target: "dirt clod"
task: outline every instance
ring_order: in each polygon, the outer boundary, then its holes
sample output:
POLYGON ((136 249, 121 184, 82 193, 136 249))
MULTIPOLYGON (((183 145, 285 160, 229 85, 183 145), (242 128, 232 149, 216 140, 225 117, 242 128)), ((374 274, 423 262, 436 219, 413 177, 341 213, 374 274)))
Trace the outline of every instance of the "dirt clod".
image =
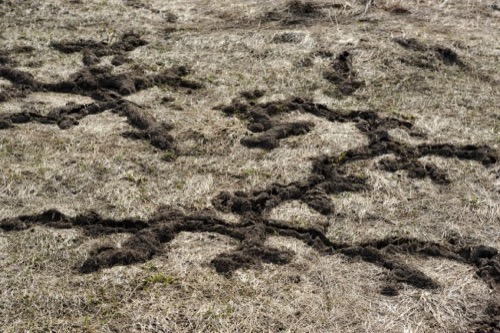
POLYGON ((407 49, 414 51, 424 51, 428 50, 428 47, 419 41, 415 38, 405 38, 397 37, 399 38, 394 38, 394 42, 395 42, 407 49))
POLYGON ((319 2, 295 0, 291 0, 284 5, 275 8, 264 15, 261 20, 265 22, 277 22, 284 26, 297 25, 311 25, 317 22, 320 22, 328 19, 328 9, 333 9, 340 8, 343 6, 327 2, 319 2))
POLYGON ((352 55, 349 51, 344 51, 338 55, 332 63, 332 70, 326 71, 324 74, 324 78, 337 86, 337 92, 341 95, 351 95, 357 90, 365 85, 364 81, 357 79, 357 73, 353 70, 352 61, 352 55))
POLYGON ((381 294, 385 296, 391 297, 399 295, 399 291, 398 290, 395 286, 391 285, 387 285, 383 287, 382 287, 380 291, 381 294))
POLYGON ((401 58, 402 62, 422 68, 426 68, 436 70, 437 68, 436 62, 440 62, 448 66, 456 65, 462 68, 467 68, 466 64, 462 61, 457 53, 453 50, 451 48, 440 45, 427 45, 414 38, 395 38, 392 40, 406 49, 416 52, 418 54, 401 58))
POLYGON ((145 40, 141 39, 140 35, 130 32, 123 35, 120 40, 112 44, 109 44, 105 42, 100 42, 92 40, 84 40, 82 39, 75 42, 55 42, 51 43, 51 47, 52 47, 60 52, 69 54, 86 50, 92 51, 96 57, 100 57, 121 54, 132 51, 138 47, 148 44, 145 40))
POLYGON ((404 170, 408 171, 408 176, 411 178, 424 178, 428 177, 436 183, 445 185, 450 183, 447 176, 445 172, 433 164, 424 164, 416 160, 405 160, 404 158, 399 160, 387 159, 381 160, 379 165, 382 170, 390 172, 395 172, 399 170, 404 170))
POLYGON ((241 96, 248 100, 255 100, 260 98, 264 96, 266 92, 265 90, 260 89, 256 89, 254 90, 241 92, 241 96))

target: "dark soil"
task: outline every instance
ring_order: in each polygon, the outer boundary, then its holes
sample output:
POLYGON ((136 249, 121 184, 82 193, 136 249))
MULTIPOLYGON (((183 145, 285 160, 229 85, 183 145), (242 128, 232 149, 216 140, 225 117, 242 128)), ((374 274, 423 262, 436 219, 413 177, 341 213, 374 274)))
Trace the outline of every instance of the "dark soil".
POLYGON ((266 13, 261 19, 264 22, 277 22, 284 26, 297 25, 311 25, 317 22, 320 22, 328 19, 328 14, 325 10, 342 8, 342 6, 338 4, 334 4, 327 2, 317 2, 309 1, 291 0, 283 6, 280 6, 266 13))
POLYGON ((296 62, 295 62, 294 66, 297 68, 305 68, 312 67, 314 64, 314 62, 312 58, 310 57, 305 57, 301 59, 300 59, 296 62))
MULTIPOLYGON (((192 215, 186 215, 174 209, 162 208, 148 220, 130 219, 117 220, 104 218, 95 212, 91 212, 71 217, 52 209, 40 214, 26 215, 0 220, 0 228, 6 231, 23 230, 37 224, 57 228, 67 228, 78 227, 84 230, 87 235, 94 237, 104 234, 127 232, 132 235, 119 248, 108 246, 95 248, 89 255, 88 259, 78 268, 81 273, 89 273, 108 267, 144 262, 162 253, 162 244, 170 242, 181 232, 213 232, 228 236, 239 241, 240 245, 235 251, 218 255, 211 262, 217 272, 229 276, 238 268, 258 268, 263 262, 281 265, 289 263, 293 258, 293 253, 288 250, 282 250, 264 245, 267 237, 277 235, 294 238, 303 242, 325 255, 342 254, 354 260, 361 260, 387 269, 388 273, 385 277, 386 285, 381 292, 385 294, 396 294, 398 283, 404 283, 420 289, 434 289, 440 286, 417 268, 409 266, 397 258, 403 255, 443 258, 469 264, 476 267, 477 275, 492 287, 497 287, 500 283, 500 256, 497 250, 486 246, 469 244, 463 245, 433 243, 410 238, 388 238, 353 244, 331 242, 321 231, 316 229, 296 228, 279 221, 265 219, 261 216, 253 214, 246 215, 241 224, 232 224, 215 217, 209 212, 203 212, 192 215)), ((494 309, 488 311, 495 313, 494 309)))
POLYGON ((14 63, 11 56, 14 54, 29 53, 35 52, 35 48, 31 46, 18 46, 8 49, 0 49, 0 66, 9 64, 11 65, 14 63))
POLYGON ((394 42, 395 42, 405 48, 414 51, 419 51, 421 52, 429 50, 428 46, 422 43, 415 38, 394 38, 394 42))
POLYGON ((450 48, 440 45, 427 45, 414 38, 395 38, 394 41, 395 42, 406 49, 417 52, 417 56, 411 56, 407 58, 401 58, 400 60, 404 63, 422 68, 433 69, 437 69, 436 62, 440 62, 446 65, 451 66, 455 65, 461 68, 467 68, 466 64, 462 61, 457 53, 450 48))
POLYGON ((335 55, 332 51, 325 49, 319 49, 319 50, 312 52, 312 56, 317 57, 319 57, 325 59, 333 58, 335 55))
POLYGON ((284 123, 276 125, 266 131, 262 134, 251 136, 246 137, 241 140, 241 143, 247 147, 252 148, 257 148, 272 149, 276 148, 279 144, 278 143, 279 140, 290 136, 297 135, 302 135, 308 133, 314 125, 313 123, 309 122, 296 122, 292 123, 284 123))
POLYGON ((307 122, 284 123, 277 121, 275 117, 292 111, 312 114, 333 122, 352 122, 370 140, 368 145, 346 151, 340 154, 319 157, 314 160, 310 175, 307 179, 286 184, 272 184, 265 188, 248 193, 239 191, 233 193, 222 192, 213 199, 212 204, 219 210, 243 215, 249 212, 262 213, 270 210, 285 201, 300 200, 321 214, 331 214, 334 209, 328 195, 346 192, 356 192, 369 190, 366 179, 358 174, 354 175, 349 174, 348 164, 361 160, 369 160, 382 155, 393 154, 396 158, 386 158, 379 162, 379 168, 384 171, 393 172, 404 169, 411 178, 429 178, 437 184, 445 185, 450 183, 446 172, 431 163, 424 163, 418 160, 426 155, 477 161, 486 167, 494 165, 498 160, 498 152, 487 146, 470 145, 460 146, 449 144, 424 144, 413 146, 398 142, 390 136, 388 130, 395 128, 400 128, 409 131, 413 135, 423 136, 423 134, 414 130, 411 122, 389 117, 382 117, 373 111, 358 111, 344 112, 301 98, 293 98, 286 100, 260 104, 235 100, 231 105, 219 107, 227 116, 235 116, 247 122, 247 128, 255 135, 244 137, 240 143, 249 148, 275 149, 279 144, 279 140, 292 135, 302 135, 312 130, 314 124, 307 122))
MULTIPOLYGON (((243 139, 241 144, 270 149, 276 147, 281 139, 290 135, 303 135, 314 126, 310 123, 285 123, 275 120, 276 116, 293 111, 313 114, 333 122, 352 122, 369 140, 368 145, 330 156, 320 156, 313 161, 310 175, 305 180, 282 184, 275 183, 263 189, 249 192, 221 192, 212 201, 216 209, 241 215, 241 222, 236 225, 215 217, 210 211, 187 215, 170 208, 163 208, 148 220, 130 219, 117 220, 104 218, 93 212, 70 217, 54 210, 35 215, 18 216, 0 221, 0 229, 13 232, 25 229, 37 224, 58 228, 79 227, 92 237, 111 233, 124 232, 132 234, 120 247, 102 246, 95 248, 78 268, 81 273, 88 273, 109 267, 145 262, 162 253, 165 248, 162 244, 170 242, 181 232, 213 232, 228 236, 241 242, 236 250, 218 255, 210 261, 216 272, 229 277, 236 269, 257 268, 264 263, 283 265, 291 262, 294 255, 292 251, 265 246, 267 237, 276 235, 298 239, 324 255, 338 254, 385 268, 387 272, 382 279, 381 295, 396 296, 402 283, 421 289, 437 289, 440 285, 417 268, 407 265, 401 256, 437 257, 469 264, 476 269, 477 276, 494 288, 500 286, 500 254, 496 249, 455 238, 441 244, 409 238, 384 238, 361 243, 338 243, 330 241, 318 228, 295 228, 285 222, 267 219, 264 213, 285 201, 300 200, 322 214, 330 214, 335 210, 328 195, 346 192, 357 192, 370 190, 364 176, 350 174, 348 165, 354 161, 371 159, 380 155, 393 154, 394 158, 381 160, 378 167, 389 172, 406 169, 410 177, 421 178, 428 177, 438 184, 446 184, 450 182, 445 172, 434 165, 421 163, 418 158, 429 155, 478 161, 487 167, 498 162, 498 153, 487 146, 439 144, 422 144, 413 146, 396 141, 387 133, 390 128, 401 128, 415 135, 423 136, 414 130, 411 122, 388 117, 382 117, 372 111, 356 111, 344 112, 300 98, 293 98, 283 101, 258 104, 253 101, 263 96, 263 92, 255 91, 242 94, 249 102, 234 101, 231 105, 219 108, 226 114, 248 121, 248 129, 257 134, 243 139)), ((94 94, 97 103, 85 106, 70 105, 44 117, 28 113, 17 114, 6 120, 12 124, 33 121, 74 126, 84 115, 110 109, 125 117, 137 131, 125 134, 130 138, 150 140, 152 144, 162 149, 171 149, 174 140, 166 133, 172 128, 165 124, 159 124, 139 107, 120 99, 119 94, 108 91, 94 94)), ((473 323, 476 332, 497 332, 498 315, 493 309, 483 320, 473 323)), ((15 71, 8 75, 29 86, 35 81, 30 77, 15 71)))
POLYGON ((5 65, 11 62, 11 59, 8 53, 9 52, 4 51, 0 51, 0 65, 5 65))
POLYGON ((222 192, 214 198, 212 202, 215 207, 221 211, 237 213, 241 215, 250 212, 260 213, 270 210, 285 201, 299 200, 307 204, 308 206, 322 214, 326 215, 333 212, 333 204, 327 195, 332 194, 336 194, 344 192, 358 192, 368 188, 365 179, 354 176, 346 175, 330 168, 326 165, 322 165, 323 160, 317 160, 312 174, 309 179, 284 185, 280 184, 273 184, 262 190, 257 190, 250 193, 238 192, 231 193, 227 192, 222 192))
POLYGON ((247 103, 235 99, 231 105, 216 107, 229 116, 235 116, 247 122, 247 127, 251 132, 260 134, 243 138, 241 143, 251 148, 275 149, 279 144, 279 140, 294 135, 303 135, 311 130, 314 124, 309 122, 301 122, 285 123, 277 121, 273 118, 283 114, 294 112, 309 113, 333 122, 355 122, 363 132, 370 131, 370 135, 375 135, 375 127, 388 129, 402 126, 408 128, 412 127, 411 123, 392 118, 380 118, 376 112, 368 111, 355 111, 347 113, 337 110, 333 110, 322 104, 315 103, 308 99, 297 97, 286 100, 261 104, 247 103))
POLYGON ((260 98, 264 96, 266 92, 265 90, 257 89, 254 90, 241 92, 241 96, 247 99, 248 100, 255 100, 260 98))
MULTIPOLYGON (((349 165, 354 162, 389 154, 395 155, 380 161, 377 167, 388 172, 405 170, 411 178, 429 178, 436 183, 445 185, 450 183, 447 173, 431 163, 423 163, 418 159, 429 155, 477 161, 487 168, 498 162, 498 153, 489 147, 476 145, 429 144, 411 145, 400 143, 389 135, 389 129, 399 128, 418 136, 411 122, 381 115, 374 111, 341 111, 298 97, 270 103, 256 103, 266 93, 260 89, 241 93, 244 100, 235 100, 229 105, 218 108, 228 116, 234 116, 246 122, 248 130, 253 134, 243 138, 240 143, 249 148, 273 149, 279 146, 281 139, 296 135, 304 135, 314 129, 313 122, 284 122, 277 119, 280 115, 292 112, 308 113, 332 122, 352 122, 368 140, 369 144, 339 154, 317 157, 313 161, 309 177, 286 184, 274 183, 265 188, 246 192, 220 192, 212 201, 214 207, 221 211, 239 214, 242 220, 239 224, 229 223, 217 217, 211 212, 203 212, 187 215, 172 208, 163 208, 147 220, 129 218, 119 220, 104 218, 94 211, 71 217, 54 210, 32 215, 24 215, 0 220, 0 229, 9 232, 21 231, 38 224, 56 228, 80 228, 91 237, 114 233, 129 233, 130 237, 120 247, 106 246, 96 247, 78 268, 80 273, 90 273, 109 267, 145 262, 164 252, 164 244, 171 241, 181 232, 212 232, 228 236, 240 242, 236 250, 220 254, 211 260, 211 264, 218 273, 229 276, 237 269, 258 268, 264 263, 283 265, 290 263, 294 255, 292 251, 266 246, 265 242, 270 236, 279 235, 300 240, 324 255, 338 254, 385 268, 387 273, 382 280, 381 294, 388 296, 397 296, 401 282, 421 289, 437 289, 440 285, 417 268, 408 265, 402 260, 402 256, 436 257, 466 263, 475 268, 477 276, 494 288, 500 288, 500 255, 496 249, 463 241, 436 243, 407 238, 387 238, 352 244, 331 242, 318 228, 295 228, 284 222, 266 219, 266 212, 286 201, 299 200, 323 215, 334 213, 334 206, 329 196, 346 192, 358 192, 371 190, 364 176, 350 174, 349 165)), ((200 83, 186 79, 190 71, 182 66, 170 68, 161 73, 151 74, 138 70, 115 74, 112 68, 99 66, 101 56, 113 56, 112 65, 117 66, 129 61, 125 54, 147 43, 137 35, 130 32, 114 44, 85 40, 69 43, 53 43, 52 47, 64 53, 81 52, 84 67, 66 80, 55 83, 38 82, 30 73, 13 68, 9 52, 0 53, 0 77, 9 80, 14 86, 0 93, 0 102, 35 92, 61 92, 93 97, 94 103, 84 105, 70 104, 42 115, 35 110, 0 116, 0 130, 31 122, 56 125, 63 130, 78 125, 79 121, 89 115, 110 111, 126 118, 134 130, 122 134, 127 138, 147 141, 159 149, 175 152, 175 140, 169 133, 173 126, 156 120, 139 105, 126 101, 123 97, 144 89, 159 85, 190 89, 203 88, 200 83)), ((335 84, 340 95, 350 95, 364 85, 352 67, 352 55, 347 50, 334 57, 330 71, 325 73, 325 78, 335 84)), ((323 11, 330 5, 292 0, 283 10, 268 13, 267 19, 288 24, 302 24, 323 18, 323 11)), ((446 47, 425 45, 414 39, 395 39, 401 46, 447 65, 465 66, 456 52, 446 47)), ((477 332, 499 332, 499 306, 491 305, 485 311, 485 320, 477 323, 477 332)))
POLYGON ((10 49, 10 52, 16 54, 27 53, 31 53, 35 51, 36 49, 35 47, 27 45, 23 45, 25 46, 17 46, 10 49))
POLYGON ((337 56, 332 63, 332 69, 324 73, 324 78, 337 86, 337 93, 339 96, 346 95, 351 95, 357 90, 365 85, 364 81, 357 79, 357 73, 353 70, 352 61, 352 55, 349 51, 344 51, 337 56))
POLYGON ((115 55, 111 61, 111 64, 114 66, 120 66, 127 63, 130 63, 132 60, 123 55, 115 55))
POLYGON ((380 293, 381 294, 385 296, 391 297, 399 295, 399 291, 396 286, 392 285, 386 285, 381 288, 380 293))
POLYGON ((436 53, 440 58, 445 65, 457 65, 461 67, 464 67, 465 65, 454 50, 450 49, 450 48, 437 45, 433 48, 436 53))
POLYGON ((39 82, 29 73, 5 65, 0 67, 0 77, 9 80, 14 87, 0 94, 0 102, 32 92, 51 92, 68 93, 91 97, 97 102, 85 105, 72 104, 50 111, 47 116, 43 116, 36 111, 25 111, 20 113, 0 116, 0 129, 10 128, 17 124, 36 122, 44 124, 56 124, 63 130, 77 125, 80 120, 88 115, 101 113, 108 110, 116 113, 127 118, 130 125, 138 130, 124 133, 124 137, 149 141, 154 147, 164 150, 175 150, 175 140, 168 132, 172 129, 170 125, 158 122, 139 106, 127 101, 121 97, 158 85, 167 85, 178 88, 197 89, 202 88, 202 84, 185 78, 190 72, 185 66, 178 66, 167 69, 161 73, 148 75, 143 71, 138 70, 117 74, 112 73, 112 68, 101 66, 96 66, 102 56, 114 55, 115 65, 126 59, 125 54, 147 43, 134 33, 127 33, 119 41, 113 44, 85 40, 69 43, 52 43, 53 48, 65 53, 82 52, 84 68, 70 76, 69 79, 54 83, 39 82))
POLYGON ((93 66, 99 64, 100 60, 100 58, 92 51, 88 49, 84 49, 82 57, 82 61, 85 66, 93 66))
POLYGON ((108 110, 127 118, 129 124, 137 129, 137 131, 131 132, 125 132, 123 135, 128 138, 145 140, 150 142, 154 146, 162 150, 175 150, 175 142, 172 136, 168 132, 172 129, 171 125, 155 121, 148 113, 137 106, 124 100, 114 100, 106 102, 100 102, 84 105, 80 105, 70 104, 64 107, 52 110, 47 116, 43 116, 35 112, 23 112, 15 114, 0 116, 0 129, 4 129, 12 127, 16 124, 32 122, 36 122, 44 124, 56 124, 62 129, 67 129, 78 125, 80 120, 87 116, 101 113, 108 110))
POLYGON ((409 160, 404 158, 396 160, 392 159, 385 159, 381 161, 379 165, 382 170, 390 172, 395 172, 398 170, 407 170, 409 178, 424 178, 428 177, 436 183, 445 185, 450 183, 446 173, 433 164, 429 163, 428 164, 424 164, 416 160, 409 160))
POLYGON ((402 7, 403 6, 393 5, 395 6, 391 6, 383 8, 386 11, 392 14, 399 15, 407 15, 411 14, 411 11, 406 8, 402 7))
MULTIPOLYGON (((478 320, 473 324, 474 328, 473 333, 500 333, 500 304, 497 300, 489 303, 486 307, 483 317, 479 320, 478 320)), ((498 299, 498 293, 495 297, 498 299)))

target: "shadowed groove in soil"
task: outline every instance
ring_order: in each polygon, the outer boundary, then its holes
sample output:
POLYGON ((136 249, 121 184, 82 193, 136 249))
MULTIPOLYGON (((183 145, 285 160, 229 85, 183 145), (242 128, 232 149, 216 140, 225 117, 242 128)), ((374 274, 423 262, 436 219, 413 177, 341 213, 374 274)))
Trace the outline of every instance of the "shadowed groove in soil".
POLYGON ((123 60, 126 53, 147 43, 134 33, 127 33, 117 42, 113 44, 84 40, 66 43, 53 43, 52 47, 64 53, 82 52, 85 66, 65 80, 54 83, 46 83, 36 80, 30 73, 0 64, 0 77, 12 82, 12 86, 0 93, 0 103, 16 97, 24 97, 33 92, 46 92, 67 93, 91 97, 96 102, 85 105, 69 104, 63 107, 52 110, 47 115, 43 115, 36 111, 23 111, 19 113, 6 115, 0 115, 0 129, 10 128, 17 124, 36 122, 43 124, 57 124, 62 130, 78 125, 78 121, 89 115, 101 113, 108 110, 125 117, 136 130, 122 134, 127 138, 145 140, 150 142, 154 147, 164 150, 175 150, 175 140, 168 132, 172 129, 171 125, 157 121, 147 112, 137 105, 124 99, 123 97, 139 91, 160 85, 167 85, 180 88, 197 89, 202 88, 202 84, 185 78, 190 72, 185 66, 177 66, 169 68, 160 73, 147 75, 144 71, 136 70, 115 74, 110 67, 98 66, 99 59, 104 56, 113 55, 123 60))

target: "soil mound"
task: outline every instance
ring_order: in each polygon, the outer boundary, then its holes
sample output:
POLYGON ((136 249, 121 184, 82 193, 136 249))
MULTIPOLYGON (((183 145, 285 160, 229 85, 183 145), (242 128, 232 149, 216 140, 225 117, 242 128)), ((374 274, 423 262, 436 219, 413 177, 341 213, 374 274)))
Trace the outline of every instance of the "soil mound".
POLYGON ((138 47, 148 44, 136 33, 127 33, 122 36, 120 40, 115 43, 111 44, 89 40, 79 40, 75 42, 51 43, 52 47, 61 52, 66 53, 82 52, 82 58, 85 66, 66 80, 54 83, 46 83, 36 80, 30 73, 10 67, 7 60, 0 64, 0 77, 10 81, 13 86, 0 94, 0 103, 12 98, 24 96, 32 92, 52 92, 76 94, 93 98, 96 102, 91 104, 81 105, 72 104, 50 111, 45 117, 36 111, 24 111, 20 113, 0 116, 0 130, 10 128, 16 125, 31 122, 37 122, 43 124, 57 124, 62 130, 78 125, 80 120, 89 115, 101 113, 108 110, 127 118, 130 125, 138 130, 122 134, 127 138, 144 140, 148 141, 155 147, 162 150, 175 150, 175 140, 168 132, 172 129, 171 125, 162 122, 158 122, 146 111, 136 104, 126 101, 123 97, 145 89, 160 85, 168 85, 175 88, 198 89, 202 88, 203 84, 185 78, 191 71, 183 66, 175 66, 156 74, 147 74, 143 71, 136 70, 118 74, 114 74, 111 67, 98 66, 101 57, 115 55, 115 65, 119 65, 126 59, 125 54, 138 47))
POLYGON ((352 54, 348 51, 344 51, 337 56, 332 63, 332 70, 326 71, 324 74, 324 78, 337 86, 337 95, 351 95, 357 90, 365 85, 365 82, 357 78, 357 72, 353 69, 352 62, 352 54))
MULTIPOLYGON (((215 217, 211 212, 203 212, 191 215, 186 215, 174 209, 164 207, 148 220, 132 219, 117 220, 104 218, 94 212, 90 212, 72 217, 66 215, 56 210, 51 210, 33 215, 26 215, 0 220, 0 229, 11 232, 25 229, 37 224, 57 228, 82 228, 86 234, 95 237, 104 234, 123 232, 130 233, 130 237, 118 248, 107 246, 96 247, 89 255, 88 259, 78 268, 81 273, 89 273, 103 268, 144 262, 161 253, 163 248, 160 244, 168 243, 181 232, 213 232, 228 236, 240 241, 240 246, 232 252, 222 253, 210 262, 218 273, 229 276, 238 268, 257 268, 263 263, 282 265, 289 263, 293 257, 292 251, 266 247, 265 242, 268 237, 277 235, 294 238, 303 242, 325 255, 342 254, 354 260, 359 260, 385 268, 387 273, 383 280, 385 287, 381 288, 382 293, 392 295, 398 292, 398 284, 404 283, 420 289, 434 289, 440 287, 437 283, 415 267, 408 266, 398 258, 402 255, 426 257, 437 257, 466 263, 476 268, 478 276, 495 289, 500 283, 500 255, 497 249, 485 246, 460 242, 440 244, 411 238, 394 237, 353 244, 331 242, 320 230, 312 228, 296 228, 279 221, 266 219, 255 213, 246 214, 240 224, 232 224, 215 217)), ((495 308, 489 312, 495 313, 495 308)))

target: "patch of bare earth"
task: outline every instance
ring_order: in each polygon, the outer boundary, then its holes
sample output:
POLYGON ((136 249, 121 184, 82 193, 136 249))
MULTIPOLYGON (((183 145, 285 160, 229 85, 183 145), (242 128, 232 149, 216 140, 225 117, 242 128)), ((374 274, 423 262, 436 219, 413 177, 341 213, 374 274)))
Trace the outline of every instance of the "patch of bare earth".
POLYGON ((426 2, 407 0, 355 1, 161 1, 157 0, 59 1, 0 1, 0 310, 0 332, 455 332, 500 333, 500 91, 500 48, 494 31, 500 30, 500 11, 496 1, 460 1, 426 2))

